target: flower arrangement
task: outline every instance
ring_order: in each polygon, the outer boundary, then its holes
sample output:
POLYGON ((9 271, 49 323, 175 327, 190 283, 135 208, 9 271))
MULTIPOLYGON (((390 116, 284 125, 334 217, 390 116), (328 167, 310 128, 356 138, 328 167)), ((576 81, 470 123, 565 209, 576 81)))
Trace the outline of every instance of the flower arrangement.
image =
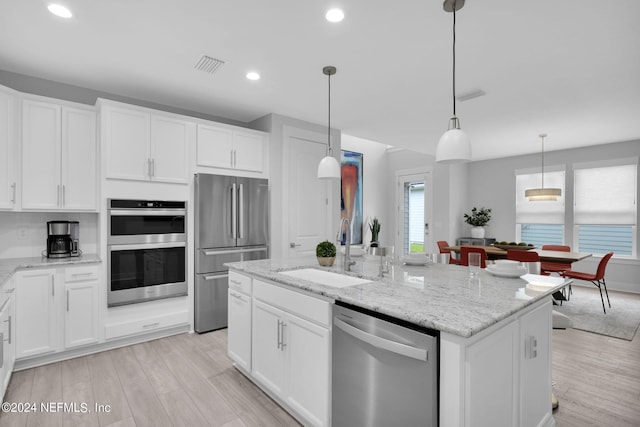
POLYGON ((485 226, 490 221, 491 217, 491 209, 483 208, 478 209, 474 206, 471 211, 471 215, 467 214, 464 214, 464 218, 466 223, 473 226, 485 226))

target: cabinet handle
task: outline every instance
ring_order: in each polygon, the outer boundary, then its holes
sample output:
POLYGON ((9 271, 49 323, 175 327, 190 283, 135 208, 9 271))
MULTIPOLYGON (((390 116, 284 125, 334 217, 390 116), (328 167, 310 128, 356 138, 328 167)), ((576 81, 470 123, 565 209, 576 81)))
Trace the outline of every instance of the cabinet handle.
POLYGON ((155 177, 156 173, 155 175, 155 159, 153 158, 151 159, 152 171, 152 177, 155 177))
POLYGON ((239 285, 241 285, 241 282, 233 279, 230 279, 229 281, 234 284, 239 285))
POLYGON ((69 312, 69 290, 67 290, 66 293, 66 311, 69 312))
POLYGON ((60 198, 61 192, 61 187, 59 184, 57 187, 57 202, 56 204, 59 208, 60 206, 60 202, 61 196, 60 198))
POLYGON ((278 320, 277 325, 277 348, 280 349, 282 344, 281 341, 281 322, 282 321, 278 320))
POLYGON ((51 287, 52 291, 52 297, 55 297, 55 285, 52 281, 51 287))
POLYGON ((16 203, 16 189, 17 185, 15 182, 11 184, 12 194, 11 203, 14 204, 16 203))
POLYGON ((285 334, 284 328, 288 325, 283 321, 281 323, 281 330, 282 328, 281 335, 281 350, 284 351, 287 344, 286 344, 284 340, 285 334))
POLYGON ((233 153, 233 167, 236 167, 237 165, 237 152, 234 148, 233 153))
POLYGON ((1 369, 4 365, 4 335, 1 331, 0 333, 0 367, 1 369))
POLYGON ((6 289, 5 293, 10 294, 14 292, 15 290, 15 288, 11 288, 13 289, 7 290, 6 289))
POLYGON ((234 162, 233 155, 234 150, 230 150, 230 166, 232 167, 234 166, 234 162))
POLYGON ((63 207, 66 206, 66 185, 62 185, 62 205, 63 207))
POLYGON ((148 158, 147 165, 147 174, 150 179, 152 175, 151 164, 152 159, 150 158, 148 158))
POLYGON ((8 343, 11 344, 12 340, 12 316, 10 315, 8 319, 8 328, 9 326, 8 333, 9 337, 8 338, 8 343))
POLYGON ((84 277, 93 275, 93 273, 92 272, 89 272, 85 273, 73 273, 72 276, 74 278, 84 277))
POLYGON ((160 325, 160 322, 154 322, 156 323, 147 324, 142 326, 142 328, 147 328, 156 327, 160 325))
POLYGON ((236 299, 241 300, 239 301, 244 301, 241 295, 237 294, 233 292, 230 292, 230 295, 236 299))

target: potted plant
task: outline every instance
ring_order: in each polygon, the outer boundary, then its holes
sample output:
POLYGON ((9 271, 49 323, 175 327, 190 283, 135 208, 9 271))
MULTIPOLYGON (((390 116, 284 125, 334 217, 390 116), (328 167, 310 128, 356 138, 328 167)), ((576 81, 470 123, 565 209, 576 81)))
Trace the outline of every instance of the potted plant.
POLYGON ((375 216, 371 222, 370 221, 369 227, 372 235, 371 240, 370 246, 373 247, 378 247, 379 245, 379 239, 378 241, 381 225, 379 221, 375 216))
POLYGON ((485 208, 483 207, 479 209, 473 207, 470 214, 464 214, 464 218, 466 223, 472 226, 471 233, 471 237, 476 238, 484 238, 485 232, 484 227, 487 225, 491 218, 491 209, 485 208))
POLYGON ((336 246, 332 243, 328 241, 324 241, 319 243, 316 247, 316 254, 318 262, 322 266, 331 266, 334 264, 336 253, 336 246))

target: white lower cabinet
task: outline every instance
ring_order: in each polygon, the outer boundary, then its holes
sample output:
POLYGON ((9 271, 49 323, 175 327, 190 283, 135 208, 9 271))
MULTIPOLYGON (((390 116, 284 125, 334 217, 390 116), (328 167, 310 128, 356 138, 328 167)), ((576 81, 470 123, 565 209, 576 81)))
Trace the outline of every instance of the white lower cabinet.
POLYGON ((99 309, 99 283, 97 266, 83 266, 52 269, 18 271, 15 276, 16 284, 16 359, 42 355, 96 342, 98 341, 99 309))
POLYGON ((237 365, 247 372, 251 372, 251 343, 252 311, 252 304, 250 292, 250 283, 251 279, 245 276, 240 277, 237 273, 230 272, 229 278, 228 301, 228 351, 229 357, 235 361, 237 365), (241 284, 247 280, 249 284, 249 293, 241 292, 241 284), (238 282, 239 286, 234 286, 234 281, 238 282))
POLYGON ((96 267, 76 267, 65 269, 65 326, 64 343, 66 349, 99 342, 99 285, 96 267))
POLYGON ((444 333, 441 334, 440 385, 440 426, 447 426, 524 426, 553 426, 554 422, 551 413, 551 302, 547 300, 538 302, 521 314, 517 314, 510 319, 501 322, 467 339, 444 333))
POLYGON ((329 421, 329 377, 330 335, 329 330, 330 304, 325 301, 300 293, 253 279, 252 345, 251 373, 254 379, 291 408, 294 413, 303 419, 305 425, 326 426, 329 421))
POLYGON ((0 400, 2 400, 10 380, 15 360, 15 308, 13 279, 0 288, 0 400))

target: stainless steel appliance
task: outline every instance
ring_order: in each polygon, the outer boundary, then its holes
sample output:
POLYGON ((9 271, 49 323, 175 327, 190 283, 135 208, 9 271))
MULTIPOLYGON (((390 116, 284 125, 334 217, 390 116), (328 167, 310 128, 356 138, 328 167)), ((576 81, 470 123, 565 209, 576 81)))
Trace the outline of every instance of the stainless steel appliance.
POLYGON ((47 245, 46 254, 48 258, 62 258, 76 256, 80 256, 79 243, 79 221, 47 221, 47 245))
POLYGON ((356 426, 417 426, 426 427, 438 425, 438 333, 406 322, 360 308, 337 302, 333 311, 332 366, 332 425, 337 427, 356 426))
POLYGON ((108 199, 108 235, 107 239, 108 263, 108 307, 187 295, 186 264, 186 246, 187 242, 186 221, 186 201, 131 200, 118 199, 108 199))
POLYGON ((222 264, 229 262, 263 259, 268 257, 268 208, 269 192, 268 181, 264 179, 245 178, 219 175, 195 174, 195 255, 196 259, 195 276, 195 331, 200 333, 226 327, 228 320, 227 296, 228 284, 228 269, 222 264))

